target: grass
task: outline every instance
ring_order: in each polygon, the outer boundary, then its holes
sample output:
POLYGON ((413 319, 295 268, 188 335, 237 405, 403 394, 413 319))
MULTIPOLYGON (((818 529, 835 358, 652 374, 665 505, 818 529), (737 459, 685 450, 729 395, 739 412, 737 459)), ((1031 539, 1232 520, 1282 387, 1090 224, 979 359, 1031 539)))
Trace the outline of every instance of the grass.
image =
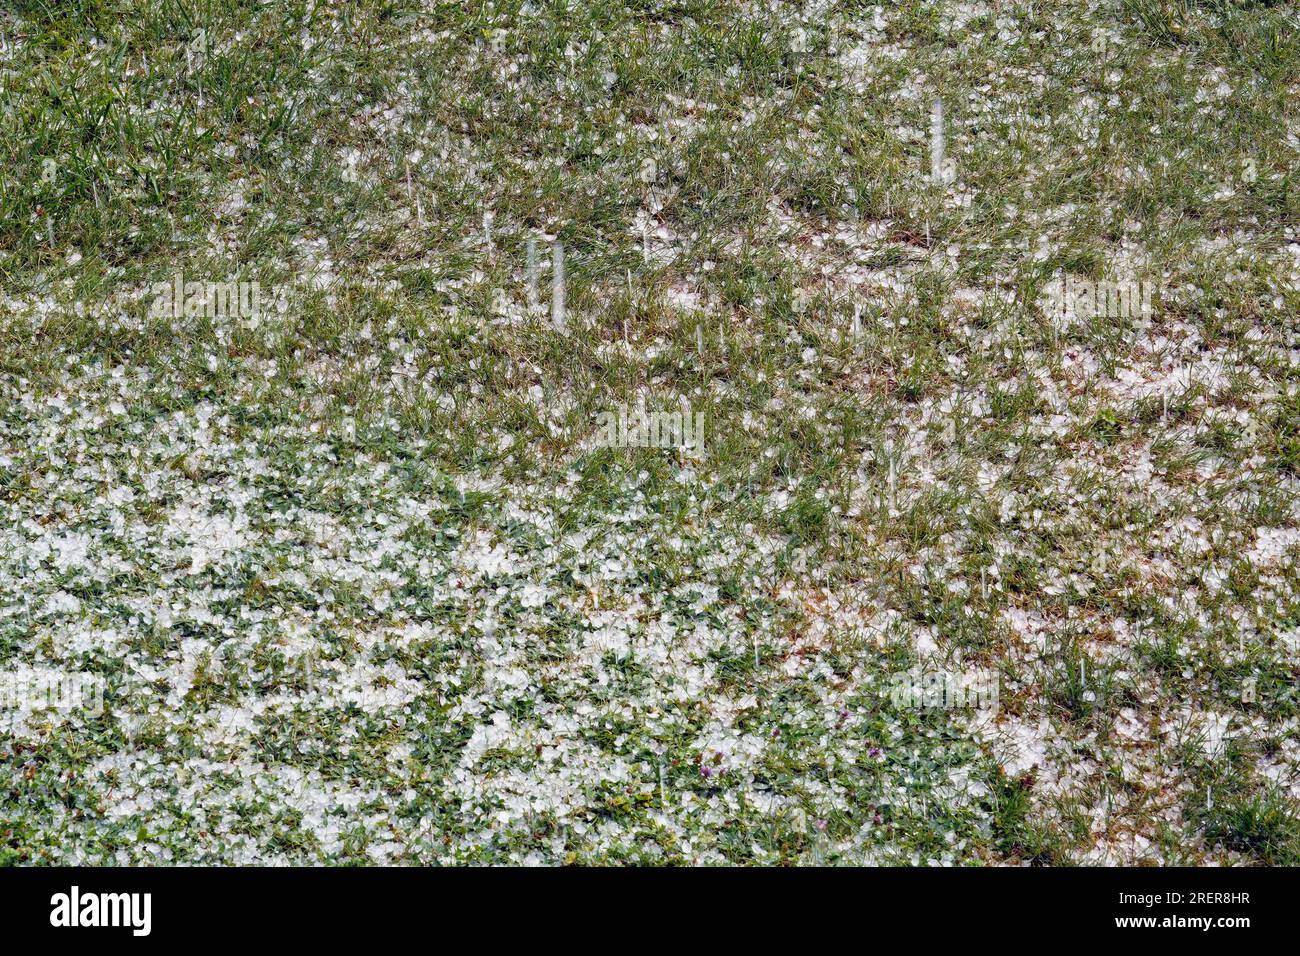
POLYGON ((1300 193, 1295 180, 1300 57, 1293 9, 1265 2, 777 4, 681 2, 255 4, 230 0, 11 2, 0 23, 0 497, 0 653, 6 674, 87 672, 103 682, 104 713, 18 712, 0 736, 0 861, 21 864, 86 862, 939 864, 1288 863, 1295 855, 1298 404, 1300 193), (649 409, 703 412, 706 452, 599 446, 596 416, 644 400, 649 409), (939 667, 999 675, 997 712, 912 707, 889 700, 891 676, 939 667), (1051 280, 1154 282, 1153 314, 1052 320, 1042 300, 1051 280), (157 316, 153 287, 183 280, 258 282, 257 315, 157 316), (941 98, 954 183, 930 180, 930 107, 941 98), (549 324, 551 241, 565 247, 566 330, 549 324), (538 312, 528 311, 528 240, 539 248, 538 312))

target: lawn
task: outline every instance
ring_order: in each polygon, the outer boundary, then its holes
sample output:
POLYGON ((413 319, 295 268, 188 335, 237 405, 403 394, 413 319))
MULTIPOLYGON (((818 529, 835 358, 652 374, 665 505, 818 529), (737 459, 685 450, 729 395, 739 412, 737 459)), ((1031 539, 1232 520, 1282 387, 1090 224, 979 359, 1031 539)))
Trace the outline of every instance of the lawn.
POLYGON ((0 864, 1300 864, 1300 13, 1264 0, 1099 0, 740 3, 721 0, 357 0, 8 0, 0 25, 0 864))

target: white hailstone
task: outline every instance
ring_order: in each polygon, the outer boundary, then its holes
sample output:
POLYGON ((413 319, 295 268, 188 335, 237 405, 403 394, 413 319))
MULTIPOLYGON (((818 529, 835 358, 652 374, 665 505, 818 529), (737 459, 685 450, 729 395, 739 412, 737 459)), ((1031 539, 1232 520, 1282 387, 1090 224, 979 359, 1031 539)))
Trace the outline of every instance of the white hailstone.
POLYGON ((520 595, 520 602, 523 607, 528 608, 535 608, 543 606, 546 602, 548 595, 548 590, 546 587, 532 584, 526 584, 523 588, 520 595))

